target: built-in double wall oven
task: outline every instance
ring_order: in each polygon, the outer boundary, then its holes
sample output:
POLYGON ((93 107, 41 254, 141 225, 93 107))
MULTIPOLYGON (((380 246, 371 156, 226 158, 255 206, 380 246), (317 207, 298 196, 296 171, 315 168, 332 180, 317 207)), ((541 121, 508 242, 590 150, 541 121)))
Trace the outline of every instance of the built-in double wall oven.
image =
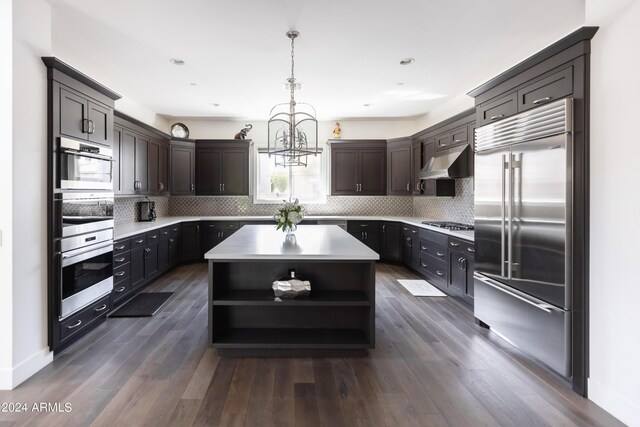
POLYGON ((112 191, 112 152, 107 146, 61 137, 58 155, 58 191, 54 194, 55 238, 57 245, 59 296, 58 307, 59 319, 62 320, 109 294, 113 288, 113 238, 114 216, 114 195, 112 191))

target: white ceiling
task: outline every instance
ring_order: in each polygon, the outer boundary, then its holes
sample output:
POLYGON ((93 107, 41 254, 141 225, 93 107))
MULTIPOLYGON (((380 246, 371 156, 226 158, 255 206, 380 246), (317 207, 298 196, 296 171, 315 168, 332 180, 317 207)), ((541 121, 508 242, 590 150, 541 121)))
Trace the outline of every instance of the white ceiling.
POLYGON ((321 0, 181 0, 50 0, 53 6, 53 54, 113 89, 158 113, 178 117, 226 117, 266 119, 273 104, 288 101, 288 94, 282 86, 289 74, 290 48, 285 32, 296 28, 302 35, 296 42, 296 76, 304 86, 295 99, 315 105, 320 119, 380 117, 406 117, 422 114, 480 83, 573 30, 584 22, 584 0, 394 0, 321 0), (402 66, 398 62, 405 57, 416 58, 414 65, 402 66), (169 58, 181 58, 187 63, 183 66, 171 65, 169 58))

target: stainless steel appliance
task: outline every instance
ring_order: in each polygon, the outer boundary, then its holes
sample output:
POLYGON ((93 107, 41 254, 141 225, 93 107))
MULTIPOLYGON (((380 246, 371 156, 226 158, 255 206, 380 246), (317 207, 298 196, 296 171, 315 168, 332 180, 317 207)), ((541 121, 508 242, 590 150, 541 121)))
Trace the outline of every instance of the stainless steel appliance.
POLYGON ((419 172, 419 179, 462 178, 471 176, 471 164, 470 160, 472 155, 472 149, 469 143, 464 145, 436 152, 435 156, 431 158, 419 172))
POLYGON ((144 201, 138 203, 139 207, 139 221, 153 221, 157 218, 155 207, 155 202, 151 201, 144 201))
POLYGON ((444 221, 422 221, 422 224, 454 231, 461 231, 472 230, 474 229, 473 225, 466 224, 454 222, 444 221))
POLYGON ((61 253, 61 309, 60 319, 63 319, 111 292, 113 288, 113 239, 96 244, 81 247, 61 253))
POLYGON ((54 203, 59 213, 59 218, 61 230, 60 237, 66 237, 114 227, 114 193, 58 193, 55 197, 54 203))
POLYGON ((564 376, 569 376, 571 371, 570 328, 572 279, 571 275, 572 257, 571 243, 572 223, 572 161, 573 157, 572 118, 572 100, 566 99, 549 103, 476 130, 475 183, 475 295, 474 316, 508 340, 564 376))
POLYGON ((60 139, 59 162, 59 181, 60 189, 67 190, 74 190, 78 189, 89 190, 112 190, 112 176, 113 172, 112 163, 112 150, 102 145, 61 137, 60 139))

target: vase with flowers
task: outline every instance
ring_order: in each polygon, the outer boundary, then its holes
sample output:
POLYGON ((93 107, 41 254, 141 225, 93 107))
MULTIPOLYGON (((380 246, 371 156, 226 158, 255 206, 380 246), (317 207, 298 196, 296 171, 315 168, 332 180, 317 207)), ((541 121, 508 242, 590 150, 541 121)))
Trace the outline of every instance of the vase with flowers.
POLYGON ((288 234, 291 234, 295 232, 297 228, 297 224, 301 222, 304 216, 305 212, 304 208, 300 204, 297 198, 293 202, 285 200, 283 206, 278 210, 274 216, 274 220, 276 221, 276 229, 281 230, 288 234))

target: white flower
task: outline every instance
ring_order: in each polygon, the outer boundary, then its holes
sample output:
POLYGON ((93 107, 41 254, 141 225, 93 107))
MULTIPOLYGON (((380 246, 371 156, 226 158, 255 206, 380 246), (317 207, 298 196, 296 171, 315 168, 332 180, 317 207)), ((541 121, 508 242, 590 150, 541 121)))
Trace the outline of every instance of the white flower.
POLYGON ((293 211, 288 213, 288 220, 292 222, 293 224, 297 224, 302 220, 302 216, 299 212, 293 211))

